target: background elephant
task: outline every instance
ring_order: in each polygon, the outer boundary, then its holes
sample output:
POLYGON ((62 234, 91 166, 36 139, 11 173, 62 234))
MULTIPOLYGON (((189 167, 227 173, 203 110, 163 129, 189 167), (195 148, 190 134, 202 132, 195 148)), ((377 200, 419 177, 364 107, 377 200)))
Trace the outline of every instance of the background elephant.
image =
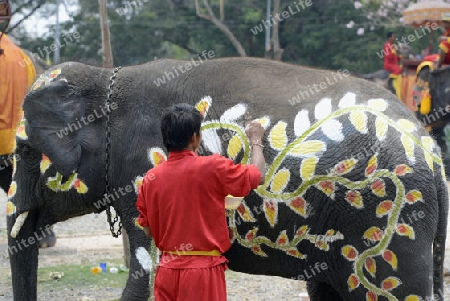
POLYGON ((383 69, 377 71, 372 73, 364 74, 353 73, 352 75, 359 78, 362 78, 375 83, 381 86, 395 94, 395 90, 392 83, 392 78, 389 78, 389 71, 387 71, 383 69))
POLYGON ((249 163, 250 147, 243 130, 249 119, 258 119, 267 130, 263 143, 267 168, 265 184, 250 193, 238 208, 227 212, 232 247, 226 255, 231 269, 247 273, 273 275, 307 281, 311 300, 418 300, 436 294, 443 298, 443 264, 448 204, 446 183, 440 155, 434 142, 413 115, 388 91, 366 81, 350 77, 346 74, 306 68, 255 58, 234 58, 190 62, 163 60, 113 71, 71 62, 52 67, 37 80, 24 102, 25 119, 18 133, 13 187, 7 208, 10 257, 15 301, 36 300, 37 249, 31 238, 44 235, 50 225, 79 215, 103 211, 110 201, 119 214, 130 239, 131 254, 130 275, 121 300, 148 300, 148 273, 137 274, 150 269, 148 250, 150 243, 136 223, 136 189, 146 171, 166 159, 159 130, 159 119, 162 109, 180 102, 192 103, 204 116, 202 154, 221 153, 240 163, 249 163), (108 93, 112 92, 110 109, 104 108, 108 93), (110 184, 110 193, 104 196, 106 184, 110 184), (105 151, 110 157, 110 163, 106 164, 105 151), (293 96, 300 100, 291 106, 293 96))

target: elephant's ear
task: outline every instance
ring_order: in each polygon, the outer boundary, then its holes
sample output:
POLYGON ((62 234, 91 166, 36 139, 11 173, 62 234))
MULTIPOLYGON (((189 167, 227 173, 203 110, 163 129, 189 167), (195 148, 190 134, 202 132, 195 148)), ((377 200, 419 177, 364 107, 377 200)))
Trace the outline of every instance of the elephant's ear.
POLYGON ((67 80, 61 79, 46 83, 45 86, 31 91, 26 97, 23 105, 26 122, 26 130, 28 137, 30 143, 49 157, 55 169, 64 176, 68 176, 78 168, 81 158, 81 151, 80 138, 86 130, 79 121, 80 117, 84 115, 85 105, 82 96, 76 92, 74 86, 69 85, 67 80))

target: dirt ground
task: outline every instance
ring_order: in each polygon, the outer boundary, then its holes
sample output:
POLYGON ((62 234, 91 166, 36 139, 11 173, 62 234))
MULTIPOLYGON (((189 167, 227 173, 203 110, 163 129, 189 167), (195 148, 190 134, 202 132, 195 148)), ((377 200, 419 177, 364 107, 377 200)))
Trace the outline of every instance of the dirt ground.
MULTIPOLYGON (((123 259, 122 239, 116 239, 111 236, 107 225, 105 212, 98 215, 92 214, 70 220, 66 222, 56 224, 54 229, 58 239, 56 246, 40 250, 39 263, 39 269, 71 264, 78 265, 96 265, 100 262, 123 259)), ((288 301, 308 301, 304 282, 274 277, 251 275, 233 272, 227 273, 227 289, 229 301, 267 301, 271 300, 288 301)), ((47 286, 38 285, 38 301, 47 301, 104 301, 117 300, 121 297, 122 288, 116 288, 105 285, 96 285, 53 289, 47 286)), ((0 257, 0 301, 12 301, 12 289, 11 285, 9 261, 0 257)), ((6 228, 5 215, 0 215, 0 254, 7 249, 6 228)), ((446 277, 445 293, 446 299, 450 300, 450 277, 446 277)), ((0 188, 0 209, 6 205, 6 199, 0 188)), ((450 243, 447 239, 447 257, 450 256, 450 243)), ((446 258, 446 265, 450 265, 450 258, 446 258)))

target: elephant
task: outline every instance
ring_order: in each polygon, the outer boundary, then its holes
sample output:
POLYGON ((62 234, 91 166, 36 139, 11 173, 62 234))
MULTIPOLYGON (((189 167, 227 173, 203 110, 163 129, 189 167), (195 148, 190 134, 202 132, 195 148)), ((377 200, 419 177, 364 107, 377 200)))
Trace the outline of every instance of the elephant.
POLYGON ((438 147, 414 116, 392 93, 370 82, 352 77, 344 71, 335 72, 309 68, 258 58, 220 58, 208 60, 199 56, 190 61, 164 59, 141 65, 110 69, 69 62, 52 67, 37 80, 26 96, 23 107, 25 115, 17 135, 13 183, 7 207, 8 240, 15 301, 36 300, 36 276, 38 264, 38 249, 32 241, 54 223, 92 212, 98 213, 112 206, 117 213, 111 224, 119 218, 129 237, 131 255, 129 276, 121 300, 144 301, 149 297, 149 273, 152 268, 149 252, 150 242, 137 222, 138 212, 135 206, 137 191, 146 172, 167 159, 159 129, 159 119, 163 109, 178 103, 193 104, 203 114, 202 131, 203 139, 198 155, 222 154, 237 163, 250 163, 251 147, 243 129, 250 120, 258 120, 266 130, 263 141, 266 166, 265 183, 245 196, 237 208, 223 211, 228 224, 231 249, 225 253, 231 270, 252 274, 273 275, 305 281, 311 301, 356 300, 422 300, 438 295, 443 301, 443 273, 448 205, 448 195, 444 171, 438 147))

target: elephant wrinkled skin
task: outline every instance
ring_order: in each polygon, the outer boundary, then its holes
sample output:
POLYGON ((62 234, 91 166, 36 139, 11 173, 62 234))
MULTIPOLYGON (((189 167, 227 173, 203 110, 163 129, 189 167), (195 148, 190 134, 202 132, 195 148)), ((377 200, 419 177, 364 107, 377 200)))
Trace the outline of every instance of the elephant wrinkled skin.
POLYGON ((212 59, 187 68, 187 62, 165 60, 119 69, 113 83, 110 112, 104 105, 113 71, 71 62, 52 67, 37 80, 24 101, 25 118, 17 134, 16 163, 7 209, 9 235, 20 214, 29 213, 15 238, 9 236, 14 301, 36 300, 36 277, 38 262, 38 248, 29 240, 42 234, 47 226, 80 215, 104 210, 106 202, 111 201, 130 237, 131 258, 130 275, 121 300, 148 300, 148 281, 149 259, 147 251, 151 244, 135 221, 138 214, 135 205, 137 188, 147 169, 166 160, 159 128, 159 118, 163 108, 182 102, 194 104, 205 117, 202 127, 203 139, 201 154, 219 153, 243 164, 250 162, 250 146, 243 130, 249 119, 258 119, 266 129, 264 154, 267 166, 265 183, 250 193, 236 210, 226 211, 232 248, 226 253, 230 269, 253 274, 273 275, 307 281, 310 300, 420 300, 436 294, 443 298, 443 264, 448 204, 447 191, 441 158, 436 145, 412 114, 390 92, 369 82, 335 73, 255 58, 212 59), (111 122, 110 169, 111 194, 102 199, 105 189, 105 152, 106 120, 109 113, 111 122), (310 95, 294 106, 288 101, 301 91, 310 95), (316 92, 310 88, 324 81, 331 84, 316 92), (181 64, 186 67, 183 73, 178 69, 181 64))

